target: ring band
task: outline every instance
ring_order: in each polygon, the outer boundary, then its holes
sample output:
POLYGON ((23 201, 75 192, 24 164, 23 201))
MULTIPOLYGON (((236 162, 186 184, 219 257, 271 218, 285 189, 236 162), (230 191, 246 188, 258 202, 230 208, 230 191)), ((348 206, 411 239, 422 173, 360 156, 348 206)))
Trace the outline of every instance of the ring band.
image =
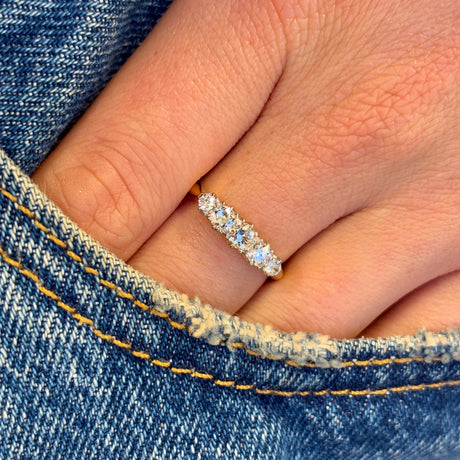
POLYGON ((248 223, 237 214, 234 209, 218 199, 214 193, 201 193, 199 184, 195 184, 190 193, 198 197, 198 205, 199 209, 208 219, 211 223, 214 229, 224 235, 229 242, 231 247, 236 249, 247 258, 250 264, 260 269, 269 277, 273 279, 280 279, 283 274, 281 262, 279 258, 275 255, 269 244, 264 241, 253 228, 252 224, 248 223))

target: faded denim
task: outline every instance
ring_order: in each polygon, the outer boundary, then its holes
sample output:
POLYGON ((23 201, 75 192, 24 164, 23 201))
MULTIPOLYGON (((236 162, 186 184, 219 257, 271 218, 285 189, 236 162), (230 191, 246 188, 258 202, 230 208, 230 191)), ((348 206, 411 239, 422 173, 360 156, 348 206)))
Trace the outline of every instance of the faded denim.
POLYGON ((1 57, 0 78, 0 205, 0 459, 407 459, 460 458, 460 329, 437 334, 424 331, 412 336, 359 340, 331 340, 319 334, 287 334, 242 321, 165 288, 123 263, 79 229, 34 186, 27 174, 31 173, 152 27, 169 2, 103 0, 63 1, 0 2, 1 57))

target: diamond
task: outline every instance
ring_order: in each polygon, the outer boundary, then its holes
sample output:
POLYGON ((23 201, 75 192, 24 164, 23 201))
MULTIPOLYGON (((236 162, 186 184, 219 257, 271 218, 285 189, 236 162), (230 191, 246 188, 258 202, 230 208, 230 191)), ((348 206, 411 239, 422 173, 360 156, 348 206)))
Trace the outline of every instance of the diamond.
POLYGON ((258 243, 250 250, 245 254, 250 264, 262 269, 267 276, 274 276, 278 275, 281 271, 281 262, 275 255, 268 244, 264 243, 263 240, 259 239, 258 243))
POLYGON ((214 210, 217 205, 219 200, 216 198, 214 194, 210 194, 208 193, 206 194, 200 194, 198 198, 198 205, 200 210, 207 216, 210 212, 214 210))
POLYGON ((227 206, 223 205, 215 211, 215 218, 216 224, 220 227, 224 228, 226 226, 227 222, 233 218, 233 209, 227 206))
POLYGON ((247 250, 250 247, 252 247, 256 234, 253 230, 252 226, 246 223, 244 223, 234 232, 230 240, 234 247, 241 251, 247 250))
POLYGON ((234 218, 230 218, 225 224, 223 230, 224 228, 225 232, 231 234, 236 227, 235 224, 235 220, 234 218))
POLYGON ((261 268, 270 260, 271 256, 271 251, 269 245, 261 245, 259 244, 247 253, 247 257, 251 264, 261 268))
POLYGON ((264 269, 264 272, 269 276, 274 276, 278 275, 281 271, 281 269, 282 269, 280 260, 276 258, 273 253, 273 256, 267 263, 264 269))

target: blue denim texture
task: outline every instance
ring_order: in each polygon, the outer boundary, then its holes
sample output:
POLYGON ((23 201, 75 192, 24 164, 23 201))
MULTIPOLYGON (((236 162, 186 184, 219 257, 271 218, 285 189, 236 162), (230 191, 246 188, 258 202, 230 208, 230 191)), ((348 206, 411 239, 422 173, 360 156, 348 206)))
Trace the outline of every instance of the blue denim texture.
POLYGON ((246 323, 165 288, 120 261, 72 223, 30 182, 29 174, 147 32, 167 6, 167 2, 73 1, 53 2, 32 1, 0 3, 2 59, 0 66, 0 124, 2 133, 0 163, 0 459, 407 459, 460 458, 460 330, 437 333, 422 331, 416 335, 381 339, 331 340, 319 334, 285 334, 263 326, 246 323))

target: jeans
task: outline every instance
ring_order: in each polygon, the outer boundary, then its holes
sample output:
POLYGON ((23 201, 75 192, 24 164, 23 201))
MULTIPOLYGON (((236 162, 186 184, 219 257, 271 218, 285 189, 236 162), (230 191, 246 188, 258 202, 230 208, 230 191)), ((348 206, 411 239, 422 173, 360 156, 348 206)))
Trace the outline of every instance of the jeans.
POLYGON ((169 1, 73 0, 13 0, 0 2, 1 61, 0 66, 0 363, 0 459, 407 459, 460 458, 460 329, 435 333, 422 330, 414 335, 375 339, 333 340, 317 333, 284 333, 259 325, 247 323, 167 289, 126 265, 71 222, 32 182, 29 176, 159 19, 169 1))

